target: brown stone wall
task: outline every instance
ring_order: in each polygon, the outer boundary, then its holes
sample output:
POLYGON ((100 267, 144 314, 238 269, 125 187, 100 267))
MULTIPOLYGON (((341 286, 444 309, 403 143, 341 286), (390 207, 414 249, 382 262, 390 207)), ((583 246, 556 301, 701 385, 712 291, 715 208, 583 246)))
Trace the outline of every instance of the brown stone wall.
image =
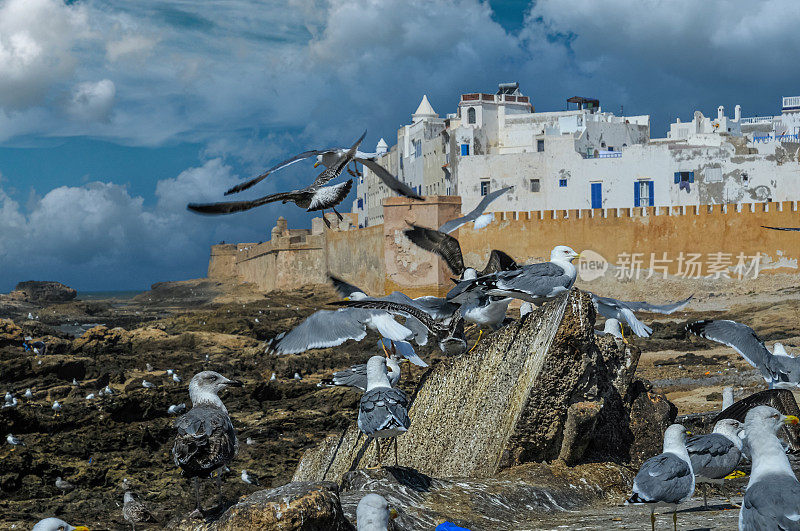
POLYGON ((436 256, 415 246, 403 234, 409 223, 436 228, 449 220, 460 216, 461 200, 460 196, 428 196, 424 202, 401 197, 391 197, 384 200, 384 222, 383 226, 385 270, 386 274, 385 289, 387 293, 397 290, 403 292, 412 297, 427 295, 436 295, 443 296, 452 286, 450 279, 453 275, 442 260, 436 256))
POLYGON ((237 274, 236 270, 237 244, 221 244, 212 246, 207 275, 208 279, 221 279, 236 278, 237 274))
POLYGON ((384 262, 384 235, 382 224, 371 227, 341 231, 326 231, 327 271, 334 275, 363 289, 370 295, 380 296, 384 294, 385 267, 384 262))

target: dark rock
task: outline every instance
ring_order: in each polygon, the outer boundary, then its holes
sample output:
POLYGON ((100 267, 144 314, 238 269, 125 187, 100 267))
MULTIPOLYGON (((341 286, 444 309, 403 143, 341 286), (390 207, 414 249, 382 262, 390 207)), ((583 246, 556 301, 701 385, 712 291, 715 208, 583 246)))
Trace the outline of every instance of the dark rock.
POLYGON ((73 349, 77 352, 81 352, 92 355, 105 354, 113 352, 129 352, 131 349, 132 335, 123 328, 110 328, 100 325, 86 331, 83 335, 73 341, 73 349))
POLYGON ((14 291, 23 296, 25 301, 34 302, 63 302, 70 301, 76 298, 77 294, 76 290, 58 282, 52 281, 25 281, 17 284, 14 291))
POLYGON ((633 443, 630 449, 631 465, 640 466, 647 459, 662 452, 663 445, 663 434, 667 427, 674 422, 677 415, 677 408, 664 395, 650 391, 642 381, 636 381, 631 396, 630 419, 630 427, 633 437, 633 443))
POLYGON ((24 340, 23 330, 10 319, 0 319, 0 346, 11 345, 21 345, 24 340))

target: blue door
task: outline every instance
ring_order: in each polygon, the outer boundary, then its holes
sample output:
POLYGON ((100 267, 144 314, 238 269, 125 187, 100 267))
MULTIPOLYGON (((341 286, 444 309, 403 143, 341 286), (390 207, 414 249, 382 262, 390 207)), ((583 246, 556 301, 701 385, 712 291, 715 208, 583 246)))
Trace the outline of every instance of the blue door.
POLYGON ((597 209, 602 208, 602 183, 591 183, 591 209, 597 209))

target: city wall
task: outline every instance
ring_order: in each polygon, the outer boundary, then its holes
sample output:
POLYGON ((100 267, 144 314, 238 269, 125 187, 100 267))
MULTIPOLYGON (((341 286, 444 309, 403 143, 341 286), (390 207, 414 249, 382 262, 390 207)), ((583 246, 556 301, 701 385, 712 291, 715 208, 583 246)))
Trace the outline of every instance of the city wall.
MULTIPOLYGON (((755 203, 694 206, 494 213, 495 220, 486 228, 476 232, 469 223, 452 234, 461 242, 465 265, 482 269, 492 248, 503 250, 523 264, 548 259, 553 245, 565 244, 580 252, 591 250, 618 268, 649 270, 681 276, 754 275, 754 266, 760 274, 773 272, 797 273, 800 256, 800 233, 768 230, 760 226, 800 226, 799 202, 788 201, 779 203, 755 203)), ((325 284, 329 272, 376 295, 401 290, 410 296, 443 295, 452 287, 451 274, 442 260, 410 243, 401 232, 412 223, 435 228, 460 214, 461 198, 450 196, 430 196, 423 202, 396 197, 384 201, 384 224, 358 230, 356 214, 349 214, 342 223, 331 215, 332 228, 326 228, 321 218, 314 218, 311 229, 288 229, 284 218, 279 219, 269 242, 217 245, 212 247, 208 271, 209 278, 233 278, 254 283, 262 290, 292 289, 311 284, 325 284)), ((591 259, 597 259, 596 255, 585 253, 591 259)))

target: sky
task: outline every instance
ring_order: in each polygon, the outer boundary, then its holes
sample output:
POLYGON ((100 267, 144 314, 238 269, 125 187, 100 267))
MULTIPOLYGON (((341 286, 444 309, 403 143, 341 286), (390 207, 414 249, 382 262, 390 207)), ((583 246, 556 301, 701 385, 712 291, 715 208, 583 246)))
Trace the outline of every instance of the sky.
MULTIPOLYGON (((597 97, 606 111, 651 115, 651 136, 663 137, 674 118, 690 120, 695 109, 712 116, 720 104, 730 111, 739 103, 744 116, 779 114, 780 96, 800 95, 800 38, 800 3, 795 0, 636 0, 541 0, 537 1, 419 0, 136 0, 0 0, 0 292, 10 291, 21 280, 56 280, 81 290, 147 289, 153 282, 204 277, 211 243, 265 241, 278 216, 286 217, 291 227, 309 227, 310 215, 291 205, 274 204, 227 217, 202 217, 186 211, 187 202, 221 200, 225 189, 302 150, 347 145, 368 129, 363 147, 370 151, 382 136, 392 145, 425 93, 440 116, 455 111, 461 92, 494 91, 499 82, 517 81, 539 111, 561 110, 570 95, 597 97)), ((308 184, 317 174, 308 162, 277 173, 242 196, 251 198, 308 184)))

